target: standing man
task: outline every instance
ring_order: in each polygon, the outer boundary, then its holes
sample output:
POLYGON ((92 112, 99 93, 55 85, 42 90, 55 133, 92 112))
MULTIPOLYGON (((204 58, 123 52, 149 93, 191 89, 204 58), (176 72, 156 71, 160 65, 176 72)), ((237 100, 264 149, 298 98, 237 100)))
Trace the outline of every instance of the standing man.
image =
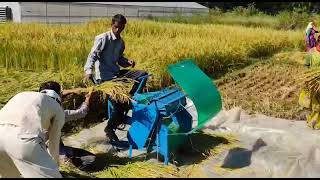
POLYGON ((35 178, 46 178, 55 177, 60 178, 62 177, 59 171, 59 146, 61 131, 65 121, 65 114, 63 109, 61 106, 61 94, 60 96, 61 86, 56 82, 50 81, 42 84, 41 85, 42 92, 23 92, 16 95, 11 99, 8 102, 0 111, 0 173, 1 177, 16 177, 35 178), (49 145, 47 150, 45 142, 48 140, 49 145))
MULTIPOLYGON (((120 67, 135 67, 135 62, 124 57, 125 44, 123 40, 120 35, 124 29, 127 22, 126 18, 122 14, 117 14, 112 18, 111 29, 110 31, 101 34, 95 37, 95 41, 90 53, 89 54, 84 68, 85 74, 85 78, 93 80, 95 84, 99 84, 105 81, 108 81, 115 78, 119 77, 123 77, 129 71, 120 71, 120 67), (93 68, 95 68, 95 75, 93 75, 93 68)), ((142 72, 138 71, 141 73, 146 73, 142 72)))
MULTIPOLYGON (((127 22, 126 18, 122 14, 118 14, 113 16, 111 24, 111 30, 107 32, 101 34, 95 37, 95 41, 90 53, 89 54, 84 68, 86 80, 92 80, 95 84, 99 84, 105 81, 111 80, 115 78, 122 78, 124 77, 133 79, 139 81, 139 77, 146 75, 147 73, 143 71, 120 70, 120 67, 135 67, 135 62, 124 57, 123 53, 125 49, 125 45, 123 40, 120 35, 124 29, 127 22), (95 75, 93 75, 93 68, 95 68, 95 75)), ((111 114, 112 119, 109 119, 108 124, 106 128, 107 137, 115 140, 119 140, 118 139, 114 131, 124 118, 125 109, 129 109, 123 104, 112 102, 114 111, 111 114)), ((130 92, 132 96, 139 86, 139 82, 136 82, 130 92)))

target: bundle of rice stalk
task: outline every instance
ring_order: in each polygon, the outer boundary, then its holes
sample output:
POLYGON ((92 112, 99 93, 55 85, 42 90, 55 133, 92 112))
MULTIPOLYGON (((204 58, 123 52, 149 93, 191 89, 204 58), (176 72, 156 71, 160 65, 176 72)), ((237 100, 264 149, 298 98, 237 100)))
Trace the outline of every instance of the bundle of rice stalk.
POLYGON ((304 86, 302 86, 312 94, 315 95, 320 93, 320 70, 313 70, 308 72, 302 77, 303 83, 304 81, 304 86))
POLYGON ((86 94, 93 88, 95 90, 91 98, 89 107, 90 111, 90 114, 95 114, 97 115, 105 113, 107 102, 106 104, 108 98, 115 102, 118 102, 124 104, 129 104, 131 98, 130 91, 132 87, 135 82, 135 80, 124 78, 119 79, 115 79, 110 81, 107 81, 99 85, 94 85, 93 83, 87 84, 87 88, 76 88, 72 89, 64 90, 65 95, 62 96, 63 101, 63 105, 65 109, 76 109, 84 102, 86 94))
POLYGON ((110 97, 113 101, 122 103, 126 103, 129 104, 130 102, 131 97, 130 92, 133 86, 136 81, 132 79, 126 78, 119 78, 109 81, 107 81, 97 86, 96 87, 97 90, 101 90, 106 96, 110 97))

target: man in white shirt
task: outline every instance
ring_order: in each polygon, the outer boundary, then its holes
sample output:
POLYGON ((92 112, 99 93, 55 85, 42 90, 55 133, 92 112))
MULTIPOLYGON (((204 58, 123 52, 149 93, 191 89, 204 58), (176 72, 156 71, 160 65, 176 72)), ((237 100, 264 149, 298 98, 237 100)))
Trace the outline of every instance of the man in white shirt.
POLYGON ((47 82, 40 85, 44 90, 40 92, 23 92, 16 95, 8 101, 8 102, 0 111, 0 173, 1 177, 23 177, 27 178, 36 177, 46 178, 53 177, 60 178, 62 177, 59 171, 59 146, 61 131, 65 121, 65 114, 61 104, 61 98, 60 94, 61 88, 59 84, 55 82, 47 82), (47 150, 45 143, 47 139, 49 143, 47 150), (46 135, 48 133, 48 139, 46 135))

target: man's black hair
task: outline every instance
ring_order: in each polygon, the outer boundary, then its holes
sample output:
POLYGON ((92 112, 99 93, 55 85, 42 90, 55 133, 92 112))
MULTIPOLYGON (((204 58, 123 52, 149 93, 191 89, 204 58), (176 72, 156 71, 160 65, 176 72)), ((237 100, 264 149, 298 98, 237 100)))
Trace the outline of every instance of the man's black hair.
POLYGON ((45 89, 49 89, 53 90, 58 94, 62 93, 61 92, 61 88, 60 84, 54 81, 48 81, 46 82, 45 82, 40 85, 39 92, 45 89))
POLYGON ((124 18, 126 17, 121 14, 117 14, 113 16, 112 20, 112 24, 115 24, 113 23, 117 22, 121 24, 126 24, 127 22, 126 18, 124 18))

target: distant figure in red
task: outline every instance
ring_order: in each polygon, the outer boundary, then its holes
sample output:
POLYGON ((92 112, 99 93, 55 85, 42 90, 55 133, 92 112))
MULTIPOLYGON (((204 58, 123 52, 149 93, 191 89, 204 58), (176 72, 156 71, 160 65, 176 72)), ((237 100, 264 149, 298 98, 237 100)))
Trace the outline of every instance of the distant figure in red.
POLYGON ((309 22, 309 23, 305 31, 305 38, 306 48, 307 52, 311 49, 316 46, 316 39, 315 34, 320 32, 316 31, 315 24, 314 22, 309 22))

